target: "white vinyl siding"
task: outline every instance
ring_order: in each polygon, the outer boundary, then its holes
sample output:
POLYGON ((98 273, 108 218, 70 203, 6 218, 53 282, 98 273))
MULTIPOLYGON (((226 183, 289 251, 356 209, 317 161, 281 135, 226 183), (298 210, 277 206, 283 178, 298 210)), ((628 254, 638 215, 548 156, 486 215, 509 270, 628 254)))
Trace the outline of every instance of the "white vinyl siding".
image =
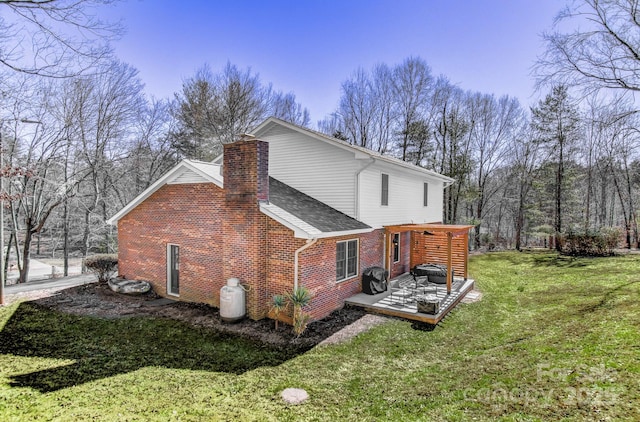
POLYGON ((381 205, 384 206, 388 206, 389 204, 389 175, 387 174, 382 173, 381 176, 381 205))
POLYGON ((363 171, 359 177, 360 188, 359 193, 359 220, 373 227, 382 227, 387 225, 411 223, 433 223, 442 221, 443 191, 444 186, 442 181, 436 179, 427 181, 429 188, 428 206, 424 206, 424 199, 423 195, 425 179, 424 175, 417 174, 410 172, 399 171, 383 164, 376 163, 363 171), (389 206, 380 206, 381 178, 381 173, 389 174, 389 206))
POLYGON ((387 162, 384 157, 375 157, 345 145, 317 139, 313 134, 309 134, 275 123, 268 123, 256 132, 257 137, 269 143, 269 172, 271 176, 296 189, 372 227, 377 228, 393 224, 442 222, 444 180, 436 174, 431 175, 406 163, 387 162), (381 182, 383 173, 388 175, 388 206, 381 205, 381 182), (428 186, 428 205, 425 206, 424 190, 426 182, 428 186))
POLYGON ((429 184, 426 182, 424 182, 423 185, 423 206, 426 207, 428 206, 428 192, 429 184))
POLYGON ((269 143, 269 174, 280 181, 350 216, 355 217, 355 176, 359 168, 361 160, 354 160, 354 153, 316 140, 300 133, 277 133, 270 132, 260 137, 269 143))
POLYGON ((358 274, 358 240, 349 240, 347 241, 336 242, 336 281, 339 282, 355 276, 358 274))
POLYGON ((167 182, 169 184, 180 184, 203 183, 208 183, 209 181, 202 176, 203 175, 198 174, 193 171, 185 169, 172 180, 167 182))

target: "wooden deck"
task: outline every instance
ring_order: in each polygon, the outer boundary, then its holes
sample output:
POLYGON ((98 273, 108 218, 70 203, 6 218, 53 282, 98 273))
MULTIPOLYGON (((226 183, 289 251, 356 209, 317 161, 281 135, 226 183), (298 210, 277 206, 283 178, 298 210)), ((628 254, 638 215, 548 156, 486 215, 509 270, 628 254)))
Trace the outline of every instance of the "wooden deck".
POLYGON ((419 282, 417 288, 412 275, 405 273, 388 284, 392 285, 397 280, 401 289, 393 289, 392 293, 389 288, 386 292, 375 295, 360 293, 349 298, 345 302, 350 305, 361 307, 369 311, 408 319, 436 325, 455 307, 474 286, 474 281, 470 279, 465 280, 455 276, 452 286, 451 294, 447 295, 446 285, 419 282), (418 312, 415 297, 422 294, 435 295, 441 304, 438 314, 429 314, 418 312))

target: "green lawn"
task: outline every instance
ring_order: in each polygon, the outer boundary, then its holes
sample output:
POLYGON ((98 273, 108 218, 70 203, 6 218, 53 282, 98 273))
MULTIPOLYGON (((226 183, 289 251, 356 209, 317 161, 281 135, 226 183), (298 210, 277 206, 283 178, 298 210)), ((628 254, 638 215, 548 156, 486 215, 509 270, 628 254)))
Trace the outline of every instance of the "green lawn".
POLYGON ((471 258, 470 272, 484 296, 481 302, 460 305, 433 331, 418 330, 409 322, 394 319, 344 344, 317 348, 300 355, 288 354, 172 321, 151 319, 104 320, 56 314, 23 302, 0 310, 0 420, 355 420, 640 420, 640 256, 573 260, 546 253, 495 253, 471 258), (285 405, 278 396, 287 386, 307 389, 311 399, 301 406, 285 405))

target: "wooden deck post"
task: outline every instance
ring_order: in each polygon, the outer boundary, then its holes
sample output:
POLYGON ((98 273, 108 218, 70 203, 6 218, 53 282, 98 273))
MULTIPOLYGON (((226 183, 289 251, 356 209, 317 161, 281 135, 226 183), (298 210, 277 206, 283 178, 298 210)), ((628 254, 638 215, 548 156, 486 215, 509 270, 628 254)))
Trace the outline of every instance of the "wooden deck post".
POLYGON ((451 232, 447 232, 447 295, 451 294, 452 286, 452 276, 453 272, 452 263, 452 239, 453 235, 451 232))
POLYGON ((467 231, 464 235, 464 280, 466 281, 468 277, 468 257, 469 255, 468 242, 469 236, 467 231))

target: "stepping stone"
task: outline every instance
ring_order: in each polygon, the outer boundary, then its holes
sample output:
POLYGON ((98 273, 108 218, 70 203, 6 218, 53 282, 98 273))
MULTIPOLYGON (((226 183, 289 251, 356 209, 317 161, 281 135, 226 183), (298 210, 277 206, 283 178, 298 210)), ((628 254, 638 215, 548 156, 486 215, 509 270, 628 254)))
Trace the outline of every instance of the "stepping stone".
POLYGON ((113 278, 115 279, 109 279, 108 284, 111 290, 118 293, 129 294, 141 294, 149 292, 151 288, 151 286, 149 282, 138 280, 130 280, 113 278))
POLYGON ((145 303, 145 306, 155 307, 158 306, 163 306, 173 304, 177 302, 173 300, 166 298, 159 298, 161 299, 156 299, 145 303))
POLYGON ((309 396, 307 392, 303 389, 295 388, 287 388, 282 391, 281 395, 284 401, 289 404, 300 404, 307 400, 309 396))

